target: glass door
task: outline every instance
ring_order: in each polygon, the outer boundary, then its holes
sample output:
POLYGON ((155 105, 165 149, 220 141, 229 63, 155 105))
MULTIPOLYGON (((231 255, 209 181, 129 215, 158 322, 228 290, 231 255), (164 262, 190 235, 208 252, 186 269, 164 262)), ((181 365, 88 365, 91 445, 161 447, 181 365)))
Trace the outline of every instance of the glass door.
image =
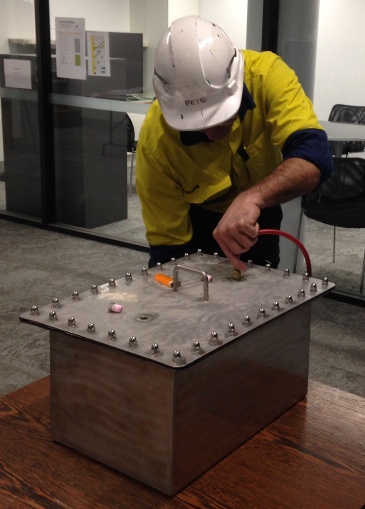
POLYGON ((0 117, 0 210, 37 219, 41 218, 41 177, 38 99, 35 15, 33 2, 23 2, 11 0, 2 0, 0 23, 0 96, 1 100, 0 117))
MULTIPOLYGON (((135 152, 139 128, 152 101, 151 93, 146 91, 149 81, 144 75, 145 61, 152 48, 144 48, 145 28, 142 22, 144 15, 139 4, 139 12, 133 12, 132 2, 116 0, 109 2, 107 10, 87 0, 69 3, 50 0, 50 27, 52 50, 52 89, 50 97, 53 115, 55 182, 55 223, 71 229, 86 230, 94 235, 120 239, 129 243, 147 246, 139 201, 135 188, 135 152)), ((167 26, 166 15, 161 17, 161 28, 157 32, 159 36, 167 26)), ((144 11, 153 8, 153 2, 146 2, 144 11)))

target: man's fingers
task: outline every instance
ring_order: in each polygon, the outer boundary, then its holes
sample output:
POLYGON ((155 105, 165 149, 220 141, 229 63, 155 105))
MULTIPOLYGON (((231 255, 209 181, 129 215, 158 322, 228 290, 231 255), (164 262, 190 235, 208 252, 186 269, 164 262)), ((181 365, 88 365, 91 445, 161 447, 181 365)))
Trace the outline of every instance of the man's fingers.
POLYGON ((231 263, 233 267, 240 270, 244 273, 247 269, 245 263, 240 260, 240 253, 238 254, 232 252, 223 242, 220 246, 227 258, 231 263))
POLYGON ((257 232, 254 237, 252 237, 246 234, 239 234, 237 231, 233 234, 227 235, 221 234, 218 227, 213 233, 214 238, 219 244, 221 248, 225 247, 228 251, 234 254, 239 255, 249 250, 257 241, 257 232))

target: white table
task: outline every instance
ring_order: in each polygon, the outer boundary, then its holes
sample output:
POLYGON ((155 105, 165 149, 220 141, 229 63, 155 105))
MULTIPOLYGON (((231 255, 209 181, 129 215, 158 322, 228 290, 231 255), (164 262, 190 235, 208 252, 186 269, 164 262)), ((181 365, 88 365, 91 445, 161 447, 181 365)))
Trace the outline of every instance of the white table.
POLYGON ((320 123, 327 133, 329 141, 334 142, 334 154, 337 158, 342 156, 342 147, 343 143, 348 142, 365 141, 365 125, 361 125, 357 124, 327 121, 320 121, 320 123))

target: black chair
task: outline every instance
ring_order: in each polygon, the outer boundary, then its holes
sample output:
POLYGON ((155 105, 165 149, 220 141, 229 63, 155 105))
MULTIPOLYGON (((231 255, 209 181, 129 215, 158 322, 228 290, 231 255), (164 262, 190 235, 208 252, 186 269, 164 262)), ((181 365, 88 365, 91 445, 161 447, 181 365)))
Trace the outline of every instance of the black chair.
MULTIPOLYGON (((346 123, 361 124, 365 125, 365 106, 356 106, 340 104, 335 104, 332 108, 329 117, 329 121, 346 123)), ((355 153, 364 152, 365 148, 365 142, 353 141, 355 142, 347 142, 343 144, 342 151, 343 155, 348 156, 349 153, 355 153)))
MULTIPOLYGON (((353 228, 365 228, 365 159, 353 157, 345 158, 338 158, 334 157, 334 170, 332 176, 321 185, 319 186, 317 190, 307 195, 302 198, 302 214, 309 218, 325 224, 332 225, 334 233, 333 248, 333 262, 335 262, 336 232, 336 227, 353 228)), ((360 293, 362 293, 364 283, 365 267, 365 250, 364 255, 360 286, 360 293)))

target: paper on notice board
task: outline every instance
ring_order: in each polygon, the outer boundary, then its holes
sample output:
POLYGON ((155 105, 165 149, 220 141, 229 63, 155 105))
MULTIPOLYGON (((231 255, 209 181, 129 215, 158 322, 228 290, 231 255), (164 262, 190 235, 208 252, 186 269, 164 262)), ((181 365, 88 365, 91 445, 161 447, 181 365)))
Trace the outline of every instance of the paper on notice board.
POLYGON ((30 60, 10 59, 5 58, 4 61, 4 69, 5 87, 28 89, 32 89, 31 78, 31 64, 30 60))
POLYGON ((80 79, 86 80, 86 63, 85 32, 85 19, 81 18, 61 18, 59 17, 55 19, 56 35, 56 69, 57 77, 80 79))
POLYGON ((94 76, 110 76, 110 63, 109 40, 109 36, 108 32, 87 32, 87 44, 88 66, 88 74, 94 76))

